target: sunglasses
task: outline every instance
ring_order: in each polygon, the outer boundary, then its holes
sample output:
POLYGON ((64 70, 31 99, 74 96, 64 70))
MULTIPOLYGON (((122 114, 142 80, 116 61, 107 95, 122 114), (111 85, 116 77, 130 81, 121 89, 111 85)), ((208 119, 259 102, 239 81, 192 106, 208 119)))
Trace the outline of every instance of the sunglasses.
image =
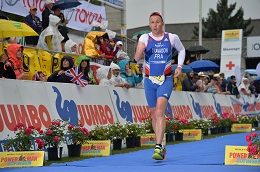
POLYGON ((163 21, 163 18, 160 12, 153 12, 150 14, 150 18, 152 16, 159 16, 163 21))

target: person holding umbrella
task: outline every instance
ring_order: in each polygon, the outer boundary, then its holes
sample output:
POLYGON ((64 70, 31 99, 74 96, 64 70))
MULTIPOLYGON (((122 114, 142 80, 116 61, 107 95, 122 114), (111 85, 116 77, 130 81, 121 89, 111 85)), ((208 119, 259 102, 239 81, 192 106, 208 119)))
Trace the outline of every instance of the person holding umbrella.
POLYGON ((178 62, 178 66, 175 70, 175 77, 179 77, 181 74, 182 66, 184 62, 185 56, 185 49, 177 35, 163 31, 164 24, 162 15, 158 12, 152 12, 149 17, 149 25, 151 29, 151 33, 143 34, 139 39, 135 55, 135 60, 138 62, 141 58, 143 53, 145 53, 145 71, 144 86, 146 99, 151 113, 153 130, 154 130, 156 137, 156 143, 154 151, 152 158, 156 160, 161 160, 165 159, 166 148, 161 144, 164 136, 165 128, 165 110, 173 88, 172 65, 171 66, 172 52, 173 46, 179 53, 178 62))

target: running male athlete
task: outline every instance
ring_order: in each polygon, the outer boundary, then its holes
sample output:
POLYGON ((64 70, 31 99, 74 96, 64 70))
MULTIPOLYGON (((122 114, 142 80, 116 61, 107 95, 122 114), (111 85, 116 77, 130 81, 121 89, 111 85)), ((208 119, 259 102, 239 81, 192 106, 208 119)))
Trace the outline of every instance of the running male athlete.
POLYGON ((182 67, 185 57, 185 49, 182 44, 178 36, 175 34, 168 33, 163 31, 164 24, 162 15, 158 12, 154 12, 150 14, 149 21, 149 25, 151 29, 151 33, 147 34, 143 34, 139 39, 135 56, 135 60, 138 61, 141 59, 143 52, 145 53, 145 71, 144 86, 146 99, 151 113, 153 129, 155 133, 156 139, 156 144, 152 158, 157 160, 161 160, 165 159, 166 148, 161 144, 164 136, 165 128, 165 110, 173 88, 172 66, 171 63, 172 55, 172 51, 171 51, 173 47, 179 52, 178 57, 178 66, 175 71, 174 77, 179 77, 181 74, 182 67))

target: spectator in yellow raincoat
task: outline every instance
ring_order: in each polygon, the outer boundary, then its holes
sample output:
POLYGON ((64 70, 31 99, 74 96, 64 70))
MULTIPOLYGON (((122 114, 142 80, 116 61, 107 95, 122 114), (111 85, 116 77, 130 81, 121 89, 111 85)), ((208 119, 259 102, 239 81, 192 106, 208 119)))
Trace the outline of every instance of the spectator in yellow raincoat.
POLYGON ((105 32, 99 31, 92 31, 88 33, 85 38, 84 41, 82 52, 82 54, 86 55, 87 56, 96 57, 96 58, 100 57, 100 55, 97 48, 95 46, 97 38, 98 37, 104 36, 105 32))
POLYGON ((182 73, 180 77, 181 78, 174 78, 174 85, 175 91, 182 91, 182 82, 185 77, 186 77, 186 73, 182 73))

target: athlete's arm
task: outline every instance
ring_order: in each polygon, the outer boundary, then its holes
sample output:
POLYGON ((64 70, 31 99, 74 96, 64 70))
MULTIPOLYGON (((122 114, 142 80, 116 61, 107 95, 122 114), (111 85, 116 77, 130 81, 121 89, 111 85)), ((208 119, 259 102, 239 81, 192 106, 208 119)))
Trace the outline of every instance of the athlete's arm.
POLYGON ((183 65, 185 58, 185 49, 179 38, 176 34, 170 34, 170 40, 173 47, 175 47, 175 48, 178 52, 178 63, 179 65, 183 65))
POLYGON ((140 41, 139 40, 137 47, 135 55, 135 57, 134 57, 137 62, 140 60, 141 60, 143 53, 144 52, 146 47, 144 43, 140 41))
POLYGON ((148 38, 148 35, 147 34, 143 34, 139 39, 136 50, 135 57, 134 57, 137 62, 142 59, 143 55, 144 50, 145 52, 146 47, 145 42, 148 38))

